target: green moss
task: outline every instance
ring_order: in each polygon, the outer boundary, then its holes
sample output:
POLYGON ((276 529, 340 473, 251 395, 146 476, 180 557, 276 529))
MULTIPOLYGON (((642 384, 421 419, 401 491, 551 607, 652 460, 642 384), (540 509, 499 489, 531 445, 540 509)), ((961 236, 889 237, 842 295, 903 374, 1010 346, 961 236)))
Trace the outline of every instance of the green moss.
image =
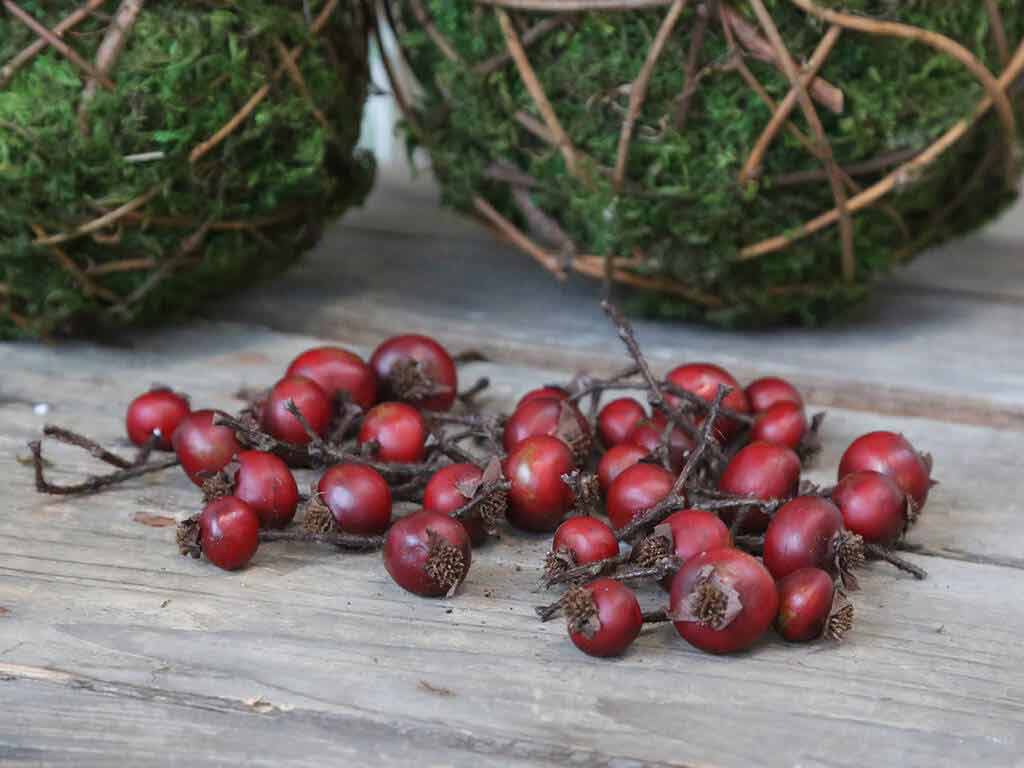
MULTIPOLYGON (((708 69, 698 86, 686 128, 677 131, 672 117, 685 84, 685 63, 697 15, 692 2, 662 54, 633 136, 625 191, 617 195, 607 174, 594 173, 588 186, 568 175, 560 152, 526 132, 511 116, 520 111, 541 118, 513 64, 485 77, 442 56, 409 12, 404 14, 403 44, 425 92, 420 120, 425 132, 409 140, 428 146, 448 204, 469 211, 478 192, 517 223, 524 224, 505 184, 487 179, 484 171, 498 160, 525 170, 542 184, 531 194, 536 205, 556 218, 583 251, 600 255, 646 253, 642 274, 670 277, 721 299, 721 307, 706 307, 663 293, 635 297, 639 309, 664 316, 706 319, 727 326, 794 322, 812 324, 838 317, 866 296, 873 278, 922 249, 982 224, 1012 200, 999 161, 977 176, 974 171, 1002 137, 997 120, 990 114, 959 145, 884 201, 903 218, 906 232, 877 205, 855 219, 856 282, 841 280, 838 235, 835 227, 752 261, 736 261, 741 248, 792 230, 835 205, 827 181, 788 187, 775 182, 780 176, 822 167, 793 137, 783 131, 768 151, 760 181, 740 190, 736 178, 771 114, 735 71, 726 70, 727 46, 718 24, 711 25, 700 62, 708 69), (973 178, 968 203, 936 222, 933 217, 973 178)), ((922 44, 846 31, 821 74, 845 94, 845 111, 840 115, 817 109, 839 162, 848 166, 901 150, 922 150, 962 118, 968 117, 984 94, 977 80, 959 62, 922 44)), ((573 145, 600 166, 613 168, 627 98, 621 87, 635 80, 665 14, 663 10, 623 13, 588 13, 529 47, 528 56, 573 145)), ((911 24, 956 38, 995 72, 1001 71, 983 2, 892 2, 888 0, 846 0, 822 5, 911 24)), ((505 48, 494 13, 471 0, 430 0, 426 4, 438 28, 467 62, 481 62, 505 48)), ((808 59, 824 32, 824 25, 786 0, 765 1, 791 52, 808 59)), ((747 64, 777 102, 789 91, 786 79, 770 65, 748 58, 747 64)), ((1024 0, 1000 0, 1008 37, 1014 45, 1024 33, 1024 0)), ((519 14, 525 28, 547 17, 543 14, 519 14)), ((883 177, 882 172, 857 178, 866 187, 883 177)), ((807 133, 807 123, 797 109, 792 120, 807 133)), ((734 5, 749 16, 745 3, 734 5)))
MULTIPOLYGON (((354 152, 367 85, 366 20, 359 3, 341 3, 319 38, 311 39, 300 1, 245 0, 217 3, 186 1, 147 3, 112 74, 116 90, 99 90, 88 111, 89 132, 81 132, 78 115, 83 85, 79 70, 51 49, 23 67, 0 97, 0 337, 96 332, 133 323, 150 323, 181 316, 214 296, 280 270, 313 244, 325 221, 363 199, 373 176, 372 160, 354 152), (33 245, 33 224, 49 233, 68 232, 156 187, 161 190, 143 210, 151 222, 125 221, 123 226, 66 243, 62 248, 81 269, 101 270, 92 277, 103 296, 90 295, 48 248, 33 245), (234 133, 199 162, 189 162, 192 150, 213 135, 268 82, 270 94, 234 133), (279 218, 278 223, 247 230, 211 229, 200 249, 175 262, 184 241, 205 223, 279 218), (308 100, 286 76, 271 82, 280 61, 275 42, 307 46, 298 65, 308 89, 308 100), (142 259, 153 265, 143 270, 102 273, 105 264, 142 259), (124 158, 162 152, 160 159, 132 163, 124 158), (326 117, 325 128, 315 118, 311 102, 326 117), (165 226, 160 219, 175 219, 177 226, 165 226)), ((110 22, 106 15, 87 20, 65 38, 78 53, 91 62, 110 22)), ((0 66, 32 42, 34 34, 9 14, 0 14, 0 66)), ((23 0, 18 4, 50 28, 82 4, 76 0, 23 0)), ((310 2, 314 15, 325 4, 310 2)))

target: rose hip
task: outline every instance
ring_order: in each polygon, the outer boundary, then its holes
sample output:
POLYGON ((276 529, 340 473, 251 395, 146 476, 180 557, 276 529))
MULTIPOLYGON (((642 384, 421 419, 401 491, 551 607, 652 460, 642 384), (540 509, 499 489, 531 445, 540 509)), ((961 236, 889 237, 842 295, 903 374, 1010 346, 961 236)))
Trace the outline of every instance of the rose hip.
MULTIPOLYGON (((765 500, 788 497, 795 491, 799 483, 801 467, 799 457, 788 447, 762 441, 749 443, 731 459, 719 481, 719 489, 731 494, 765 500)), ((769 519, 761 510, 751 509, 746 518, 745 531, 762 532, 767 527, 769 519)), ((735 513, 730 512, 722 516, 727 523, 731 523, 735 513)))
POLYGON ((309 443, 311 439, 299 419, 288 410, 289 403, 293 403, 317 435, 323 436, 329 427, 334 409, 331 400, 321 387, 310 379, 298 375, 279 380, 272 389, 262 407, 261 422, 264 429, 275 438, 288 443, 303 445, 309 443))
POLYGON ((294 517, 298 501, 298 489, 295 479, 285 462, 274 454, 258 451, 241 451, 236 458, 238 468, 234 476, 233 495, 250 505, 257 514, 262 528, 282 528, 288 525, 294 517))
POLYGON ((333 516, 338 529, 348 533, 368 535, 376 535, 386 531, 391 521, 392 507, 392 498, 390 489, 383 477, 372 467, 352 463, 332 466, 322 476, 317 487, 320 498, 333 516))
POLYGON ((420 511, 399 520, 393 524, 386 535, 383 553, 385 568, 394 581, 404 589, 415 594, 430 597, 452 594, 465 578, 471 563, 471 545, 465 529, 459 522, 447 515, 435 512, 420 511))
POLYGON ((910 496, 917 510, 922 508, 927 498, 931 483, 929 462, 900 434, 884 431, 876 431, 857 438, 847 449, 840 462, 838 474, 839 481, 853 472, 865 470, 875 471, 892 477, 904 492, 910 496))
POLYGON ((526 439, 539 435, 548 435, 559 439, 566 443, 575 454, 577 451, 586 452, 590 445, 590 428, 586 419, 576 406, 568 401, 536 397, 520 405, 507 421, 503 433, 503 442, 506 452, 510 453, 526 439))
POLYGON ((615 580, 602 578, 581 587, 575 587, 566 594, 564 606, 570 638, 577 648, 589 655, 599 657, 618 656, 625 652, 639 634, 643 623, 643 616, 635 594, 627 587, 615 580))
POLYGON ((799 446, 807 429, 807 420, 802 406, 791 402, 778 402, 758 414, 750 434, 752 440, 771 442, 795 449, 799 446))
POLYGON ((607 494, 609 488, 616 478, 630 467, 636 464, 649 455, 647 450, 638 446, 627 443, 614 446, 605 452, 598 463, 597 474, 600 489, 602 493, 607 494))
POLYGON ((448 411, 457 397, 457 373, 454 361, 445 348, 433 339, 422 335, 409 334, 392 337, 377 347, 370 360, 370 367, 375 371, 383 397, 406 402, 420 409, 439 411, 448 411))
POLYGON ((225 570, 236 570, 246 565, 257 551, 259 544, 259 517, 254 509, 247 503, 233 496, 228 496, 213 501, 205 507, 198 520, 200 545, 203 553, 211 563, 225 570))
POLYGON ((751 382, 746 389, 747 397, 753 412, 758 413, 766 411, 774 405, 781 402, 793 403, 803 408, 803 398, 793 385, 784 379, 776 377, 764 377, 751 382))
POLYGON ((372 370, 358 355, 338 347, 318 347, 306 351, 296 357, 287 370, 286 377, 300 376, 310 379, 320 386, 329 397, 336 399, 344 395, 354 404, 365 410, 369 408, 376 402, 377 392, 376 376, 372 370))
POLYGON ((611 401, 602 408, 598 415, 597 428, 602 444, 608 449, 626 441, 636 424, 646 417, 645 409, 638 401, 632 398, 620 398, 611 401))
POLYGON ((511 524, 524 530, 541 532, 552 531, 556 529, 574 502, 573 493, 561 477, 573 470, 573 458, 568 448, 561 440, 548 436, 536 436, 527 439, 518 446, 507 459, 505 473, 510 482, 508 518, 511 524))
POLYGON ((425 446, 427 431, 422 415, 415 408, 404 403, 389 402, 380 404, 371 409, 364 417, 358 437, 358 441, 361 446, 372 441, 378 446, 376 456, 381 462, 398 463, 413 463, 421 461, 425 454, 425 446))
MULTIPOLYGON (((424 491, 423 510, 449 515, 464 506, 472 498, 472 494, 467 495, 459 488, 479 482, 483 475, 483 471, 475 465, 467 463, 456 463, 444 467, 433 474, 424 491)), ((473 516, 460 521, 467 530, 473 546, 479 546, 487 540, 487 533, 482 516, 473 516)))
POLYGON ((792 572, 780 581, 777 586, 779 595, 779 609, 776 621, 776 629, 785 640, 792 642, 805 642, 817 639, 825 634, 835 597, 835 587, 832 577, 821 568, 807 567, 792 572))
POLYGON ((658 465, 639 463, 628 468, 618 476, 608 489, 606 503, 606 511, 614 528, 621 529, 643 512, 659 503, 668 495, 675 481, 675 476, 658 465))
MULTIPOLYGON (((680 366, 669 372, 666 380, 672 385, 695 394, 710 403, 714 400, 720 385, 730 387, 731 391, 722 402, 723 406, 739 413, 747 413, 750 409, 746 394, 737 381, 729 372, 715 365, 704 363, 693 363, 680 366)), ((733 419, 723 416, 716 421, 716 430, 723 441, 727 441, 738 432, 741 425, 733 419)), ((681 404, 678 398, 669 395, 665 398, 671 406, 677 407, 681 404)))
POLYGON ((759 561, 747 554, 733 548, 722 548, 697 554, 683 565, 673 579, 670 596, 670 615, 680 636, 699 649, 714 653, 731 653, 749 648, 764 634, 776 616, 778 608, 778 596, 773 578, 759 561))
POLYGON ((175 431, 182 421, 189 415, 191 408, 187 398, 166 388, 156 388, 135 398, 129 406, 126 415, 126 428, 129 439, 136 445, 146 445, 155 436, 157 440, 155 446, 158 450, 167 451, 172 450, 172 438, 175 431))
POLYGON ((614 533, 608 525, 593 517, 580 516, 570 518, 561 524, 555 533, 552 543, 552 552, 557 554, 562 553, 571 553, 574 565, 581 565, 613 557, 619 553, 619 546, 614 533))
POLYGON ((211 410, 201 410, 193 412, 183 420, 173 434, 172 443, 178 459, 187 475, 196 485, 200 486, 226 466, 241 449, 234 432, 230 428, 220 425, 214 425, 215 412, 211 410))
MULTIPOLYGON (((643 419, 637 423, 627 437, 627 442, 642 448, 651 455, 656 455, 661 443, 664 426, 659 426, 651 420, 643 419)), ((681 429, 673 428, 669 437, 669 462, 673 471, 677 473, 682 469, 686 455, 694 446, 693 441, 681 429)))
MULTIPOLYGON (((655 529, 655 534, 668 535, 672 538, 668 553, 677 557, 684 563, 702 552, 733 546, 729 529, 715 514, 699 509, 685 509, 673 513, 660 525, 655 529)), ((667 577, 664 582, 666 588, 670 587, 672 577, 667 577)))
POLYGON ((763 561, 765 566, 775 579, 781 579, 802 568, 814 567, 834 572, 843 520, 840 510, 828 500, 815 496, 802 496, 794 499, 780 508, 767 527, 764 539, 763 561))
POLYGON ((861 536, 867 541, 889 547, 904 533, 908 525, 907 508, 907 496, 894 479, 887 475, 871 471, 857 471, 844 476, 834 490, 832 497, 842 513, 843 522, 848 530, 861 536))

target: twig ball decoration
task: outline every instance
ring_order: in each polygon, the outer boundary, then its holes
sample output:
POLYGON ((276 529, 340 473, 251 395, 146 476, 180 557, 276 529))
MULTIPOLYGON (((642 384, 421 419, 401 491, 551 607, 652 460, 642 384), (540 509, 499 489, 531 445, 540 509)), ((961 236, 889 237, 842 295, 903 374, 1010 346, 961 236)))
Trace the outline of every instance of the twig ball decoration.
POLYGON ((448 203, 479 216, 557 276, 575 272, 636 287, 634 307, 661 316, 697 318, 728 326, 800 322, 812 325, 840 316, 866 297, 873 278, 935 244, 979 226, 1016 197, 1020 108, 1014 84, 1024 70, 1024 1, 976 0, 946 3, 863 0, 392 0, 389 15, 401 42, 395 56, 410 65, 421 87, 416 93, 397 78, 393 88, 406 108, 409 138, 428 149, 448 203))
POLYGON ((0 9, 0 337, 90 334, 180 316, 213 297, 281 269, 316 242, 324 223, 364 197, 373 177, 372 160, 354 151, 368 80, 367 45, 371 16, 362 3, 346 0, 202 2, 145 2, 141 0, 4 0, 0 9))

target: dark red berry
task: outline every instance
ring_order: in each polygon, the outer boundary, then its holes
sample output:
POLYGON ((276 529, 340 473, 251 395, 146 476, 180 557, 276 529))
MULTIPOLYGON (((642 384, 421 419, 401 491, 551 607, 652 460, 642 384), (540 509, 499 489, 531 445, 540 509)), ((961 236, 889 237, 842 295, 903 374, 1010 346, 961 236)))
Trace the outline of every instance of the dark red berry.
POLYGON ((806 567, 790 573, 778 583, 779 609, 776 621, 776 629, 785 640, 793 642, 807 642, 821 637, 825 632, 827 623, 832 609, 835 593, 833 578, 823 570, 815 567, 806 567))
POLYGON ((648 451, 638 446, 626 443, 614 446, 605 452, 598 463, 597 472, 599 486, 602 492, 606 494, 613 481, 627 469, 648 456, 648 451))
POLYGON ((782 378, 772 377, 764 377, 751 382, 746 389, 747 397, 752 411, 756 413, 764 412, 774 405, 781 402, 791 402, 803 407, 803 398, 792 384, 782 378))
MULTIPOLYGON (((677 387, 690 392, 709 402, 713 400, 720 385, 730 387, 731 391, 723 401, 723 406, 737 412, 747 413, 750 409, 746 394, 737 381, 730 373, 715 365, 704 363, 694 363, 680 366, 669 372, 667 381, 677 387)), ((716 430, 722 440, 726 441, 736 434, 741 425, 734 420, 723 416, 717 420, 716 430)), ((679 399, 670 395, 666 399, 674 408, 681 404, 679 399)))
POLYGON ((567 400, 570 396, 568 391, 561 387, 555 386, 545 386, 531 390, 522 396, 518 402, 516 408, 531 400, 542 398, 548 399, 567 400))
POLYGON ((626 442, 631 432, 638 422, 647 417, 644 407, 636 400, 632 398, 620 398, 611 401, 602 408, 598 415, 597 424, 598 432, 603 445, 607 448, 626 442))
POLYGON ((838 474, 839 481, 852 472, 867 470, 878 472, 892 477, 904 492, 910 496, 918 510, 924 505, 931 485, 929 462, 900 434, 884 431, 877 431, 860 436, 849 446, 841 459, 838 474))
POLYGON ((311 439, 299 419, 288 410, 289 403, 293 402, 316 434, 322 436, 326 433, 332 418, 333 406, 330 398, 321 387, 312 380, 301 376, 292 376, 280 380, 273 388, 262 405, 261 422, 264 429, 277 439, 289 443, 303 445, 309 443, 311 439))
POLYGON ((263 528, 282 528, 288 525, 294 517, 298 501, 298 489, 295 479, 285 462, 276 455, 259 451, 241 451, 236 458, 238 468, 235 474, 233 495, 250 505, 258 515, 263 528))
POLYGON ((659 503, 668 495, 675 481, 675 476, 660 466, 644 463, 637 463, 627 469, 618 476, 608 489, 606 503, 606 510, 613 527, 617 529, 622 528, 643 512, 659 503))
POLYGON ((510 482, 508 519, 512 525, 528 531, 547 532, 557 528, 574 502, 572 491, 561 477, 573 470, 573 457, 565 443, 555 438, 543 435, 529 438, 520 444, 507 459, 505 473, 510 482))
POLYGON ((625 652, 639 634, 643 623, 643 616, 635 594, 620 582, 602 577, 584 586, 574 588, 566 595, 564 606, 570 638, 577 648, 589 655, 599 657, 618 656, 625 652))
POLYGON ((843 519, 839 509, 828 500, 817 496, 800 496, 787 503, 778 510, 767 527, 764 539, 763 561, 765 566, 776 580, 781 579, 802 568, 815 567, 833 571, 843 519))
POLYGON ((364 417, 358 438, 360 445, 373 441, 377 444, 376 458, 384 462, 399 463, 413 463, 421 461, 424 457, 427 429, 422 416, 415 408, 404 403, 390 402, 380 404, 371 409, 364 417))
POLYGON ((200 545, 203 553, 211 563, 225 570, 236 570, 245 566, 257 551, 259 544, 259 516, 249 504, 233 496, 227 496, 210 502, 199 516, 200 545))
POLYGON ((382 397, 406 402, 420 409, 442 411, 450 409, 457 395, 457 373, 454 361, 446 349, 433 339, 426 336, 410 334, 392 337, 377 347, 369 363, 377 376, 382 397))
POLYGON ((172 443, 178 459, 189 478, 197 485, 201 486, 227 465, 241 449, 234 432, 230 428, 220 425, 214 425, 215 412, 211 410, 201 410, 190 413, 180 424, 173 434, 172 443))
POLYGON ((420 511, 394 522, 386 535, 383 553, 385 568, 394 581, 406 590, 419 595, 431 597, 451 594, 463 582, 471 563, 471 544, 465 529, 458 521, 445 514, 434 512, 420 511))
POLYGON ((776 617, 778 606, 778 597, 774 580, 761 563, 749 555, 731 547, 704 552, 690 559, 682 566, 673 579, 670 596, 670 615, 679 634, 688 642, 700 649, 714 653, 731 653, 749 648, 764 634, 776 617))
POLYGON ((575 564, 585 564, 613 557, 619 553, 619 545, 611 528, 596 518, 584 516, 576 516, 568 519, 559 526, 552 541, 552 551, 556 553, 564 551, 571 553, 575 564))
POLYGON ((132 443, 141 446, 147 444, 155 435, 158 439, 155 448, 165 451, 172 450, 172 438, 176 429, 191 411, 190 404, 187 398, 166 388, 157 388, 139 396, 129 405, 126 415, 126 427, 128 436, 132 443))
POLYGON ((752 440, 759 441, 765 441, 782 445, 795 449, 799 446, 807 429, 807 420, 802 406, 791 402, 778 402, 757 415, 750 434, 752 440))
MULTIPOLYGON (((470 501, 474 494, 467 491, 481 481, 484 472, 475 465, 467 463, 456 463, 444 467, 433 474, 424 491, 423 510, 449 515, 462 507, 470 501)), ((478 515, 460 520, 470 536, 472 546, 479 546, 487 540, 487 532, 483 518, 478 515)))
POLYGON ((831 497, 840 509, 845 527, 850 531, 863 537, 866 541, 886 546, 893 544, 904 532, 908 526, 907 507, 907 496, 894 479, 887 475, 871 471, 861 471, 848 474, 840 480, 831 497))
MULTIPOLYGON (((668 553, 677 557, 684 563, 702 552, 731 547, 733 542, 728 528, 715 514, 699 509, 688 509, 675 512, 654 530, 656 535, 671 535, 668 553)), ((662 585, 670 589, 672 576, 667 576, 662 585)))
MULTIPOLYGON (((628 436, 627 442, 642 448, 650 454, 655 455, 660 447, 664 426, 660 426, 651 420, 643 419, 638 422, 628 436)), ((687 434, 675 427, 670 433, 669 442, 669 462, 673 471, 678 472, 682 469, 687 453, 694 447, 694 443, 687 434)))
MULTIPOLYGON (((799 457, 788 447, 762 441, 749 443, 731 459, 719 481, 719 489, 738 496, 747 496, 762 500, 785 498, 793 494, 799 483, 801 467, 799 457)), ((751 509, 747 515, 744 530, 754 532, 763 532, 770 520, 760 509, 751 509)), ((723 513, 723 519, 731 524, 734 512, 723 513)))
POLYGON ((316 382, 330 398, 336 398, 344 396, 364 410, 369 409, 377 400, 377 385, 375 373, 358 355, 338 347, 318 347, 306 351, 296 357, 287 370, 286 377, 302 376, 316 382))
POLYGON ((373 468, 354 463, 331 466, 322 476, 317 487, 320 498, 332 514, 338 529, 352 534, 375 535, 386 531, 391 521, 392 505, 391 491, 383 477, 373 468))
POLYGON ((505 424, 503 435, 503 442, 506 452, 510 453, 526 439, 539 435, 548 435, 560 439, 573 449, 582 441, 589 442, 590 428, 586 419, 574 404, 564 400, 537 397, 527 401, 518 407, 505 424))

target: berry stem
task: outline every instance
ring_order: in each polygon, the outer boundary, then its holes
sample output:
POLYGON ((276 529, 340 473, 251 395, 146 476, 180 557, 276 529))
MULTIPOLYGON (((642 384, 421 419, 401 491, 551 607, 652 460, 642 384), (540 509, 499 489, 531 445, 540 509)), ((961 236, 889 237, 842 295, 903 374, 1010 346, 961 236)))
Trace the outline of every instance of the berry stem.
POLYGON ((107 487, 125 482, 131 479, 177 466, 179 462, 175 456, 152 464, 133 465, 106 475, 93 476, 80 483, 69 485, 56 485, 46 480, 45 475, 41 441, 31 441, 28 446, 32 454, 37 492, 54 495, 81 495, 95 493, 107 487))
POLYGON ((463 403, 469 403, 478 395, 490 387, 490 379, 487 377, 480 377, 469 389, 457 395, 457 399, 463 403))
POLYGON ((380 549, 384 543, 384 536, 360 535, 335 531, 323 533, 300 531, 261 530, 259 536, 261 542, 294 542, 328 544, 341 549, 356 550, 367 550, 380 549))
POLYGON ((877 544, 865 541, 863 545, 866 554, 873 559, 883 560, 893 565, 900 570, 909 573, 919 580, 923 580, 927 578, 927 572, 923 569, 895 554, 892 550, 877 544))
POLYGON ((541 585, 546 588, 556 584, 581 583, 594 579, 628 561, 629 554, 620 554, 615 556, 573 567, 541 580, 541 585))
POLYGON ((140 463, 136 461, 130 461, 115 454, 102 447, 99 443, 85 436, 71 430, 54 425, 45 425, 43 431, 43 435, 54 439, 60 442, 82 448, 95 458, 120 469, 126 469, 140 463))
POLYGON ((666 608, 652 611, 647 611, 642 613, 642 619, 644 624, 656 624, 668 622, 672 620, 668 617, 666 608))

